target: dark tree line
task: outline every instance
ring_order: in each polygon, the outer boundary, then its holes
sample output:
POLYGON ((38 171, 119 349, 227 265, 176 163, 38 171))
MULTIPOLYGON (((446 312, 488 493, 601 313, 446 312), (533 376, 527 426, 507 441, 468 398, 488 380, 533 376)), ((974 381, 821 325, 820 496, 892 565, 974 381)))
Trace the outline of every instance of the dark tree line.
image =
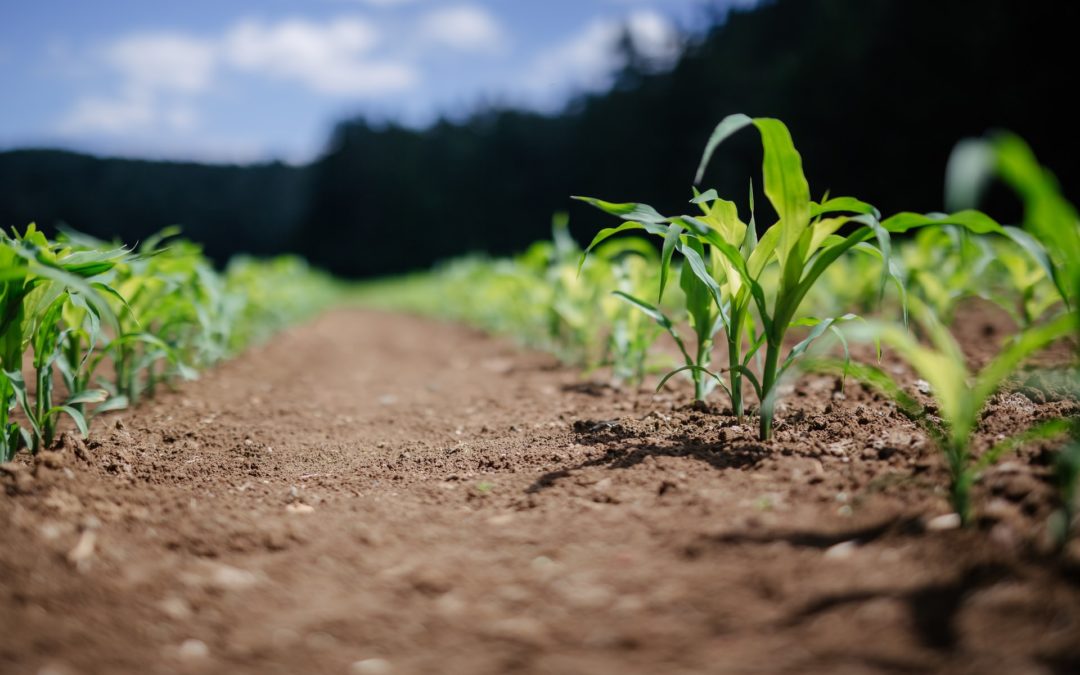
MULTIPOLYGON (((857 195, 884 210, 941 210, 943 173, 949 152, 958 139, 1003 127, 1024 135, 1076 199, 1080 170, 1073 150, 1071 109, 1065 104, 1074 60, 1074 34, 1080 14, 1075 4, 1041 0, 777 0, 750 11, 714 16, 712 27, 693 38, 674 68, 657 73, 624 43, 628 58, 611 91, 576 99, 558 116, 505 109, 481 110, 463 122, 442 121, 422 130, 373 124, 361 118, 339 123, 322 158, 301 170, 280 165, 222 167, 96 159, 65 153, 24 152, 0 154, 0 225, 65 221, 89 231, 118 234, 130 241, 164 225, 179 221, 219 259, 237 250, 267 253, 292 249, 343 275, 363 276, 404 271, 468 251, 512 252, 547 234, 552 212, 569 208, 578 238, 585 238, 608 220, 568 201, 570 193, 648 202, 669 213, 683 210, 702 145, 716 122, 731 112, 776 116, 789 123, 814 190, 857 195)), ((759 157, 750 133, 723 149, 705 181, 741 201, 759 157)), ((1004 199, 991 205, 1005 218, 1015 206, 1004 199)))
POLYGON ((310 170, 294 168, 279 163, 245 167, 118 159, 102 159, 65 151, 43 150, 24 150, 0 153, 0 226, 21 228, 32 221, 49 230, 64 225, 94 235, 133 244, 164 227, 180 224, 188 237, 203 244, 207 253, 222 262, 238 251, 268 256, 288 249, 308 210, 310 170))

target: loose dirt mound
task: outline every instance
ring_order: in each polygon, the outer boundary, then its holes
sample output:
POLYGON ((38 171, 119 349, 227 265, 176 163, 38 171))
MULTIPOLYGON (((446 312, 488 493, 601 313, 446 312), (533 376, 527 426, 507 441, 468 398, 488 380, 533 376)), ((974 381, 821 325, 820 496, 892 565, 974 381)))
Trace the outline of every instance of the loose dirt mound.
MULTIPOLYGON (((890 405, 849 382, 844 395, 831 377, 805 377, 788 394, 774 444, 761 446, 750 423, 740 426, 719 411, 694 412, 681 385, 672 393, 620 392, 583 382, 576 372, 466 329, 403 316, 352 311, 330 314, 106 424, 87 448, 70 439, 60 452, 0 471, 0 670, 13 673, 302 672, 348 673, 1035 672, 1076 672, 1080 667, 1080 555, 1052 558, 1042 552, 1040 529, 1052 505, 1047 449, 1036 446, 994 470, 979 487, 980 525, 971 531, 928 529, 930 519, 946 512, 944 471, 921 434, 890 405)), ((1034 420, 1076 411, 1074 403, 1013 393, 994 400, 981 443, 1034 420)))

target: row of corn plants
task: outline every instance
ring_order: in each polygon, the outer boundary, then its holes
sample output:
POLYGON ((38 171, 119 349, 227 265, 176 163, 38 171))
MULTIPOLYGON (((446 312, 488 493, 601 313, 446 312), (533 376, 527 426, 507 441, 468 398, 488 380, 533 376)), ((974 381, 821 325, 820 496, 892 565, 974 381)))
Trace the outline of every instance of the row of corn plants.
POLYGON ((825 370, 856 378, 892 397, 942 452, 950 474, 950 503, 963 522, 971 520, 971 487, 994 461, 1028 441, 1068 436, 1059 457, 1057 475, 1063 502, 1054 530, 1062 541, 1075 517, 1080 442, 1076 422, 1052 419, 978 453, 973 442, 983 408, 1036 352, 1065 338, 1080 344, 1076 305, 1080 291, 1080 219, 1023 141, 1009 134, 960 143, 945 173, 950 213, 897 213, 885 217, 869 202, 850 196, 813 198, 790 132, 780 120, 733 115, 720 122, 706 145, 694 183, 699 185, 714 154, 731 135, 753 129, 761 139, 763 164, 760 182, 749 176, 747 200, 741 205, 711 189, 692 188, 685 213, 663 215, 647 204, 575 197, 623 221, 601 230, 582 251, 558 222, 553 238, 512 259, 467 258, 447 263, 431 273, 369 286, 370 296, 390 305, 465 321, 554 352, 573 364, 610 366, 616 380, 635 383, 656 370, 659 389, 675 376, 689 379, 697 405, 722 391, 738 421, 755 414, 760 441, 771 439, 782 378, 801 369, 825 370), (1013 318, 1018 329, 989 363, 973 372, 950 329, 960 303, 973 297, 992 302, 1013 318), (906 362, 929 386, 934 405, 922 407, 886 367, 851 360, 847 344, 862 340, 906 362), (1007 227, 977 209, 980 194, 990 180, 1001 180, 1015 190, 1026 208, 1022 224, 1007 227), (766 225, 755 205, 755 181, 760 185, 776 219, 766 225), (659 334, 668 334, 667 345, 656 345, 659 334))
POLYGON ((661 332, 649 318, 636 311, 628 298, 655 293, 658 283, 653 272, 660 256, 650 242, 630 236, 606 243, 581 265, 582 248, 569 236, 566 217, 561 213, 554 218, 551 240, 537 242, 520 255, 504 259, 475 255, 444 262, 429 272, 364 283, 355 294, 361 303, 382 308, 402 310, 464 322, 493 333, 508 336, 529 347, 548 351, 567 363, 584 368, 587 373, 602 367, 609 368, 615 383, 636 385, 670 359, 668 355, 650 350, 661 332))
POLYGON ((21 448, 34 452, 53 446, 61 419, 68 418, 84 436, 93 416, 130 406, 171 380, 193 378, 198 370, 209 367, 287 323, 299 319, 335 300, 341 291, 333 281, 294 257, 263 261, 237 259, 223 272, 216 270, 197 245, 177 237, 176 230, 166 230, 131 249, 66 231, 51 241, 32 224, 22 232, 0 233, 0 461, 9 461, 21 448))
MULTIPOLYGON (((724 387, 736 416, 743 417, 744 382, 757 394, 760 440, 770 440, 779 382, 825 331, 833 331, 846 352, 851 337, 887 346, 931 385, 935 412, 920 407, 885 370, 875 365, 832 362, 836 369, 858 377, 893 397, 942 450, 951 476, 950 502, 964 523, 971 518, 970 488, 986 467, 1024 441, 1075 432, 1076 425, 1056 419, 1002 441, 976 458, 971 441, 985 404, 1032 354, 1059 340, 1078 337, 1077 294, 1080 289, 1080 219, 1023 141, 1009 134, 959 145, 947 171, 947 191, 954 213, 899 213, 885 218, 869 203, 850 197, 813 199, 788 129, 779 120, 733 115, 720 122, 709 140, 696 177, 699 183, 714 151, 728 137, 746 127, 757 129, 763 145, 763 189, 778 219, 758 236, 751 190, 748 222, 744 222, 735 203, 695 188, 691 202, 701 213, 665 217, 648 205, 579 198, 627 222, 599 233, 589 248, 624 230, 643 230, 662 239, 659 296, 661 300, 673 257, 682 256, 680 282, 697 348, 694 358, 683 348, 687 364, 671 372, 690 371, 697 401, 707 396, 706 378, 724 387), (981 296, 1013 315, 1020 327, 995 358, 978 372, 971 372, 959 345, 937 317, 951 320, 959 300, 981 296), (980 191, 995 176, 1013 187, 1026 207, 1023 227, 1005 227, 975 209, 980 191), (867 312, 891 282, 895 284, 899 318, 854 321, 855 313, 840 313, 846 304, 867 312), (722 334, 729 354, 725 368, 711 368, 712 339, 722 334), (915 234, 898 256, 891 238, 908 231, 915 234), (795 325, 809 328, 798 342, 787 339, 795 325), (909 307, 916 317, 916 331, 908 323, 909 307)), ((1060 454, 1065 513, 1070 516, 1076 489, 1075 449, 1060 454)), ((635 300, 642 310, 669 330, 672 322, 644 299, 635 300)), ((1059 539, 1067 532, 1071 518, 1063 517, 1059 539)))

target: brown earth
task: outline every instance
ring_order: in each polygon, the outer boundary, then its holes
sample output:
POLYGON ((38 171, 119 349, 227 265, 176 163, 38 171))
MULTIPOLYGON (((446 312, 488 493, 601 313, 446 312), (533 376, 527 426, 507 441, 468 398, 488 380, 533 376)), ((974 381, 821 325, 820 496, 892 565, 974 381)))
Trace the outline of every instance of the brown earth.
MULTIPOLYGON (((721 411, 694 412, 683 384, 661 393, 620 391, 587 381, 550 359, 458 326, 392 314, 340 310, 286 333, 169 394, 98 425, 87 447, 67 437, 63 449, 0 471, 0 669, 5 673, 838 673, 886 672, 1061 673, 1080 671, 1080 555, 1075 547, 1060 557, 1046 552, 1045 522, 1054 505, 1047 447, 1036 445, 990 471, 977 488, 978 524, 969 530, 939 529, 927 523, 948 511, 943 466, 920 432, 888 403, 851 382, 841 394, 833 377, 805 376, 788 389, 774 443, 759 444, 751 420, 741 426, 721 411)), ((979 447, 1037 420, 1077 412, 1076 404, 1022 383, 1016 392, 996 397, 985 417, 979 447)), ((994 324, 967 317, 966 344, 1001 337, 994 324)))

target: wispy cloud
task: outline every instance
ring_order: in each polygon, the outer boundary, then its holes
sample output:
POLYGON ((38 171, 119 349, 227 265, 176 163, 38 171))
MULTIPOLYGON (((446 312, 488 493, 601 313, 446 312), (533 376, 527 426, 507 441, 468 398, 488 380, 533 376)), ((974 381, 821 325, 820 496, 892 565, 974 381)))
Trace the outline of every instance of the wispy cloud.
MULTIPOLYGON (((112 83, 108 90, 79 98, 57 126, 65 134, 105 133, 122 134, 137 129, 187 130, 195 126, 199 117, 194 113, 201 96, 216 89, 223 77, 251 77, 293 83, 312 93, 349 100, 374 99, 412 90, 423 81, 421 62, 440 53, 453 52, 478 55, 498 53, 509 44, 508 35, 496 17, 479 5, 466 4, 430 9, 409 22, 350 15, 319 21, 302 18, 285 18, 274 21, 241 18, 215 36, 199 36, 176 32, 140 32, 116 38, 103 46, 90 61, 112 83)), ((403 4, 414 0, 362 0, 368 4, 403 4)))
POLYGON ((422 46, 428 48, 442 46, 465 52, 495 52, 505 47, 508 41, 508 37, 495 17, 484 8, 473 5, 462 5, 434 10, 422 17, 419 23, 419 38, 422 46))
POLYGON ((542 94, 554 101, 567 91, 576 89, 597 90, 609 85, 613 74, 622 64, 617 45, 624 34, 628 34, 639 52, 651 60, 662 64, 676 58, 680 49, 678 34, 675 26, 666 16, 651 10, 640 10, 632 13, 624 20, 604 18, 591 21, 579 33, 539 54, 528 68, 522 81, 533 94, 542 94))
POLYGON ((215 65, 215 44, 176 33, 144 33, 123 38, 112 43, 105 49, 105 60, 125 78, 127 86, 143 91, 161 90, 194 93, 204 90, 211 82, 215 65))
POLYGON ((221 75, 238 74, 294 82, 310 91, 325 95, 356 98, 384 96, 411 88, 422 79, 416 66, 402 59, 373 54, 383 38, 377 25, 361 17, 340 17, 322 23, 295 18, 269 23, 243 18, 216 37, 199 37, 173 32, 143 32, 120 37, 100 48, 97 59, 112 83, 111 92, 80 97, 58 124, 58 130, 66 134, 104 133, 123 134, 139 129, 187 130, 194 127, 198 117, 194 112, 198 96, 212 89, 221 75))
POLYGON ((101 132, 113 134, 131 134, 162 128, 173 131, 192 130, 197 124, 198 114, 190 105, 170 104, 144 92, 131 91, 116 97, 88 97, 78 100, 73 108, 59 125, 59 130, 66 134, 80 134, 88 132, 101 132))
MULTIPOLYGON (((187 156, 210 143, 229 148, 228 156, 245 156, 249 148, 228 143, 233 137, 280 139, 266 153, 315 153, 321 129, 312 129, 318 120, 355 112, 362 105, 369 114, 403 117, 412 109, 421 123, 449 100, 466 107, 486 93, 523 105, 551 110, 563 104, 568 92, 603 89, 623 62, 616 46, 626 30, 641 53, 658 62, 671 61, 681 49, 673 19, 655 9, 661 0, 589 0, 597 2, 641 2, 636 5, 598 11, 592 20, 577 19, 559 27, 522 25, 519 16, 535 16, 489 0, 327 0, 331 15, 238 15, 213 29, 134 30, 97 36, 98 43, 59 42, 50 46, 50 72, 80 87, 57 117, 46 122, 50 133, 84 146, 161 149, 187 156), (236 120, 249 118, 257 121, 250 125, 236 120)), ((755 0, 716 0, 738 4, 755 0)))
POLYGON ((227 64, 238 70, 261 74, 268 77, 295 81, 318 93, 352 96, 375 96, 406 89, 416 84, 421 78, 415 67, 407 63, 374 59, 369 56, 379 42, 380 34, 374 25, 359 18, 342 18, 321 24, 293 18, 273 25, 246 20, 230 30, 223 41, 223 53, 227 64))

